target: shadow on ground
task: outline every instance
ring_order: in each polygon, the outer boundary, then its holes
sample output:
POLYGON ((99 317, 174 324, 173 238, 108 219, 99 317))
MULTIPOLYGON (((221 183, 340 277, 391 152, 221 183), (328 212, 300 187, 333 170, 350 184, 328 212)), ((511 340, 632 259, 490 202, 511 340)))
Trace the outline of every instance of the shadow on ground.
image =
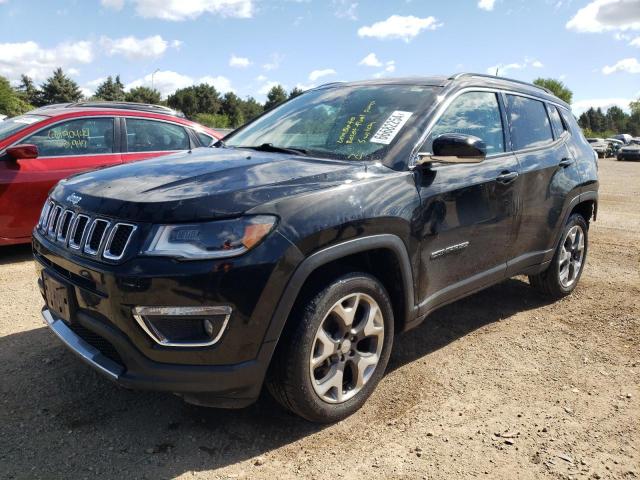
MULTIPOLYGON (((0 439, 0 478, 47 478, 97 476, 101 478, 171 478, 189 471, 212 470, 249 459, 318 432, 322 427, 308 423, 284 411, 266 393, 255 405, 243 410, 214 410, 190 406, 170 394, 131 392, 119 388, 80 363, 44 327, 0 338, 0 424, 2 428, 0 439)), ((397 339, 388 374, 401 366, 414 361, 485 325, 507 318, 518 312, 536 308, 546 303, 524 281, 512 279, 435 312, 422 325, 397 339)))
POLYGON ((27 244, 16 245, 6 246, 0 246, 0 265, 22 262, 32 260, 32 256, 31 243, 27 244))

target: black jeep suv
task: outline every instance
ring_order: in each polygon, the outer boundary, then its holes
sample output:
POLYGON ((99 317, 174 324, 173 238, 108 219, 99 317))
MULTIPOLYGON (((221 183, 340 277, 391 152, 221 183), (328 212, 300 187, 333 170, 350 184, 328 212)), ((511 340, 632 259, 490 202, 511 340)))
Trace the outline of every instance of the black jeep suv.
POLYGON ((213 147, 87 173, 62 181, 52 191, 32 236, 40 288, 46 301, 44 320, 63 342, 88 364, 126 388, 172 391, 193 404, 241 408, 256 400, 264 383, 280 403, 308 420, 332 422, 353 413, 364 403, 384 374, 396 333, 418 326, 434 309, 520 273, 528 275, 532 286, 553 297, 565 296, 575 288, 585 264, 589 221, 597 215, 597 160, 566 104, 542 88, 512 80, 473 74, 453 76, 327 84, 290 100, 234 132, 213 147))

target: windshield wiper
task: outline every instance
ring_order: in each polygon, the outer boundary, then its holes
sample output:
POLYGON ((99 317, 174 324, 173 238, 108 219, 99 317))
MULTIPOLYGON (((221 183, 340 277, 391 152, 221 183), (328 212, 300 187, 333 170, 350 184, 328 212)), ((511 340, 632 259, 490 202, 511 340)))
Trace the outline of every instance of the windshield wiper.
POLYGON ((288 147, 284 147, 276 146, 271 143, 265 143, 258 146, 239 146, 236 148, 244 148, 251 149, 259 151, 272 152, 294 154, 301 154, 305 155, 309 152, 304 148, 288 147))

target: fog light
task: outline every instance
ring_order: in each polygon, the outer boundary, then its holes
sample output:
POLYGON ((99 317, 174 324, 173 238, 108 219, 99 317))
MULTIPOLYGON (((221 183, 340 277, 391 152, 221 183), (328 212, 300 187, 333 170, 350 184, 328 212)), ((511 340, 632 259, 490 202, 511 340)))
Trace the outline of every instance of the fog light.
POLYGON ((210 338, 214 338, 214 326, 210 319, 205 319, 203 323, 204 323, 204 329, 206 333, 210 338))
POLYGON ((226 329, 232 310, 229 306, 195 307, 159 307, 139 306, 133 308, 133 316, 142 329, 159 345, 174 347, 203 347, 213 345, 219 341, 226 329))

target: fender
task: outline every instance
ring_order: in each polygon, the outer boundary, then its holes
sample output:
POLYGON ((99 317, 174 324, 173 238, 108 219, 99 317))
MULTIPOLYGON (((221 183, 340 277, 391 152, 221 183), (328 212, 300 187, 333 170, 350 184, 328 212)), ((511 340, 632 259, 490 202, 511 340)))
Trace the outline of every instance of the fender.
POLYGON ((414 285, 413 275, 406 246, 398 236, 390 234, 380 234, 371 236, 356 238, 327 247, 314 253, 301 262, 289 280, 275 310, 264 340, 263 344, 272 342, 274 348, 301 289, 308 277, 318 268, 335 260, 354 254, 377 249, 389 249, 395 254, 400 266, 405 295, 405 325, 415 316, 414 285))
POLYGON ((553 257, 558 247, 563 229, 567 222, 571 212, 577 204, 587 201, 594 201, 593 218, 596 219, 598 202, 598 191, 588 191, 576 195, 569 201, 565 205, 563 216, 563 221, 558 225, 560 225, 555 235, 556 236, 553 245, 553 249, 549 250, 545 256, 544 262, 550 261, 553 257))

